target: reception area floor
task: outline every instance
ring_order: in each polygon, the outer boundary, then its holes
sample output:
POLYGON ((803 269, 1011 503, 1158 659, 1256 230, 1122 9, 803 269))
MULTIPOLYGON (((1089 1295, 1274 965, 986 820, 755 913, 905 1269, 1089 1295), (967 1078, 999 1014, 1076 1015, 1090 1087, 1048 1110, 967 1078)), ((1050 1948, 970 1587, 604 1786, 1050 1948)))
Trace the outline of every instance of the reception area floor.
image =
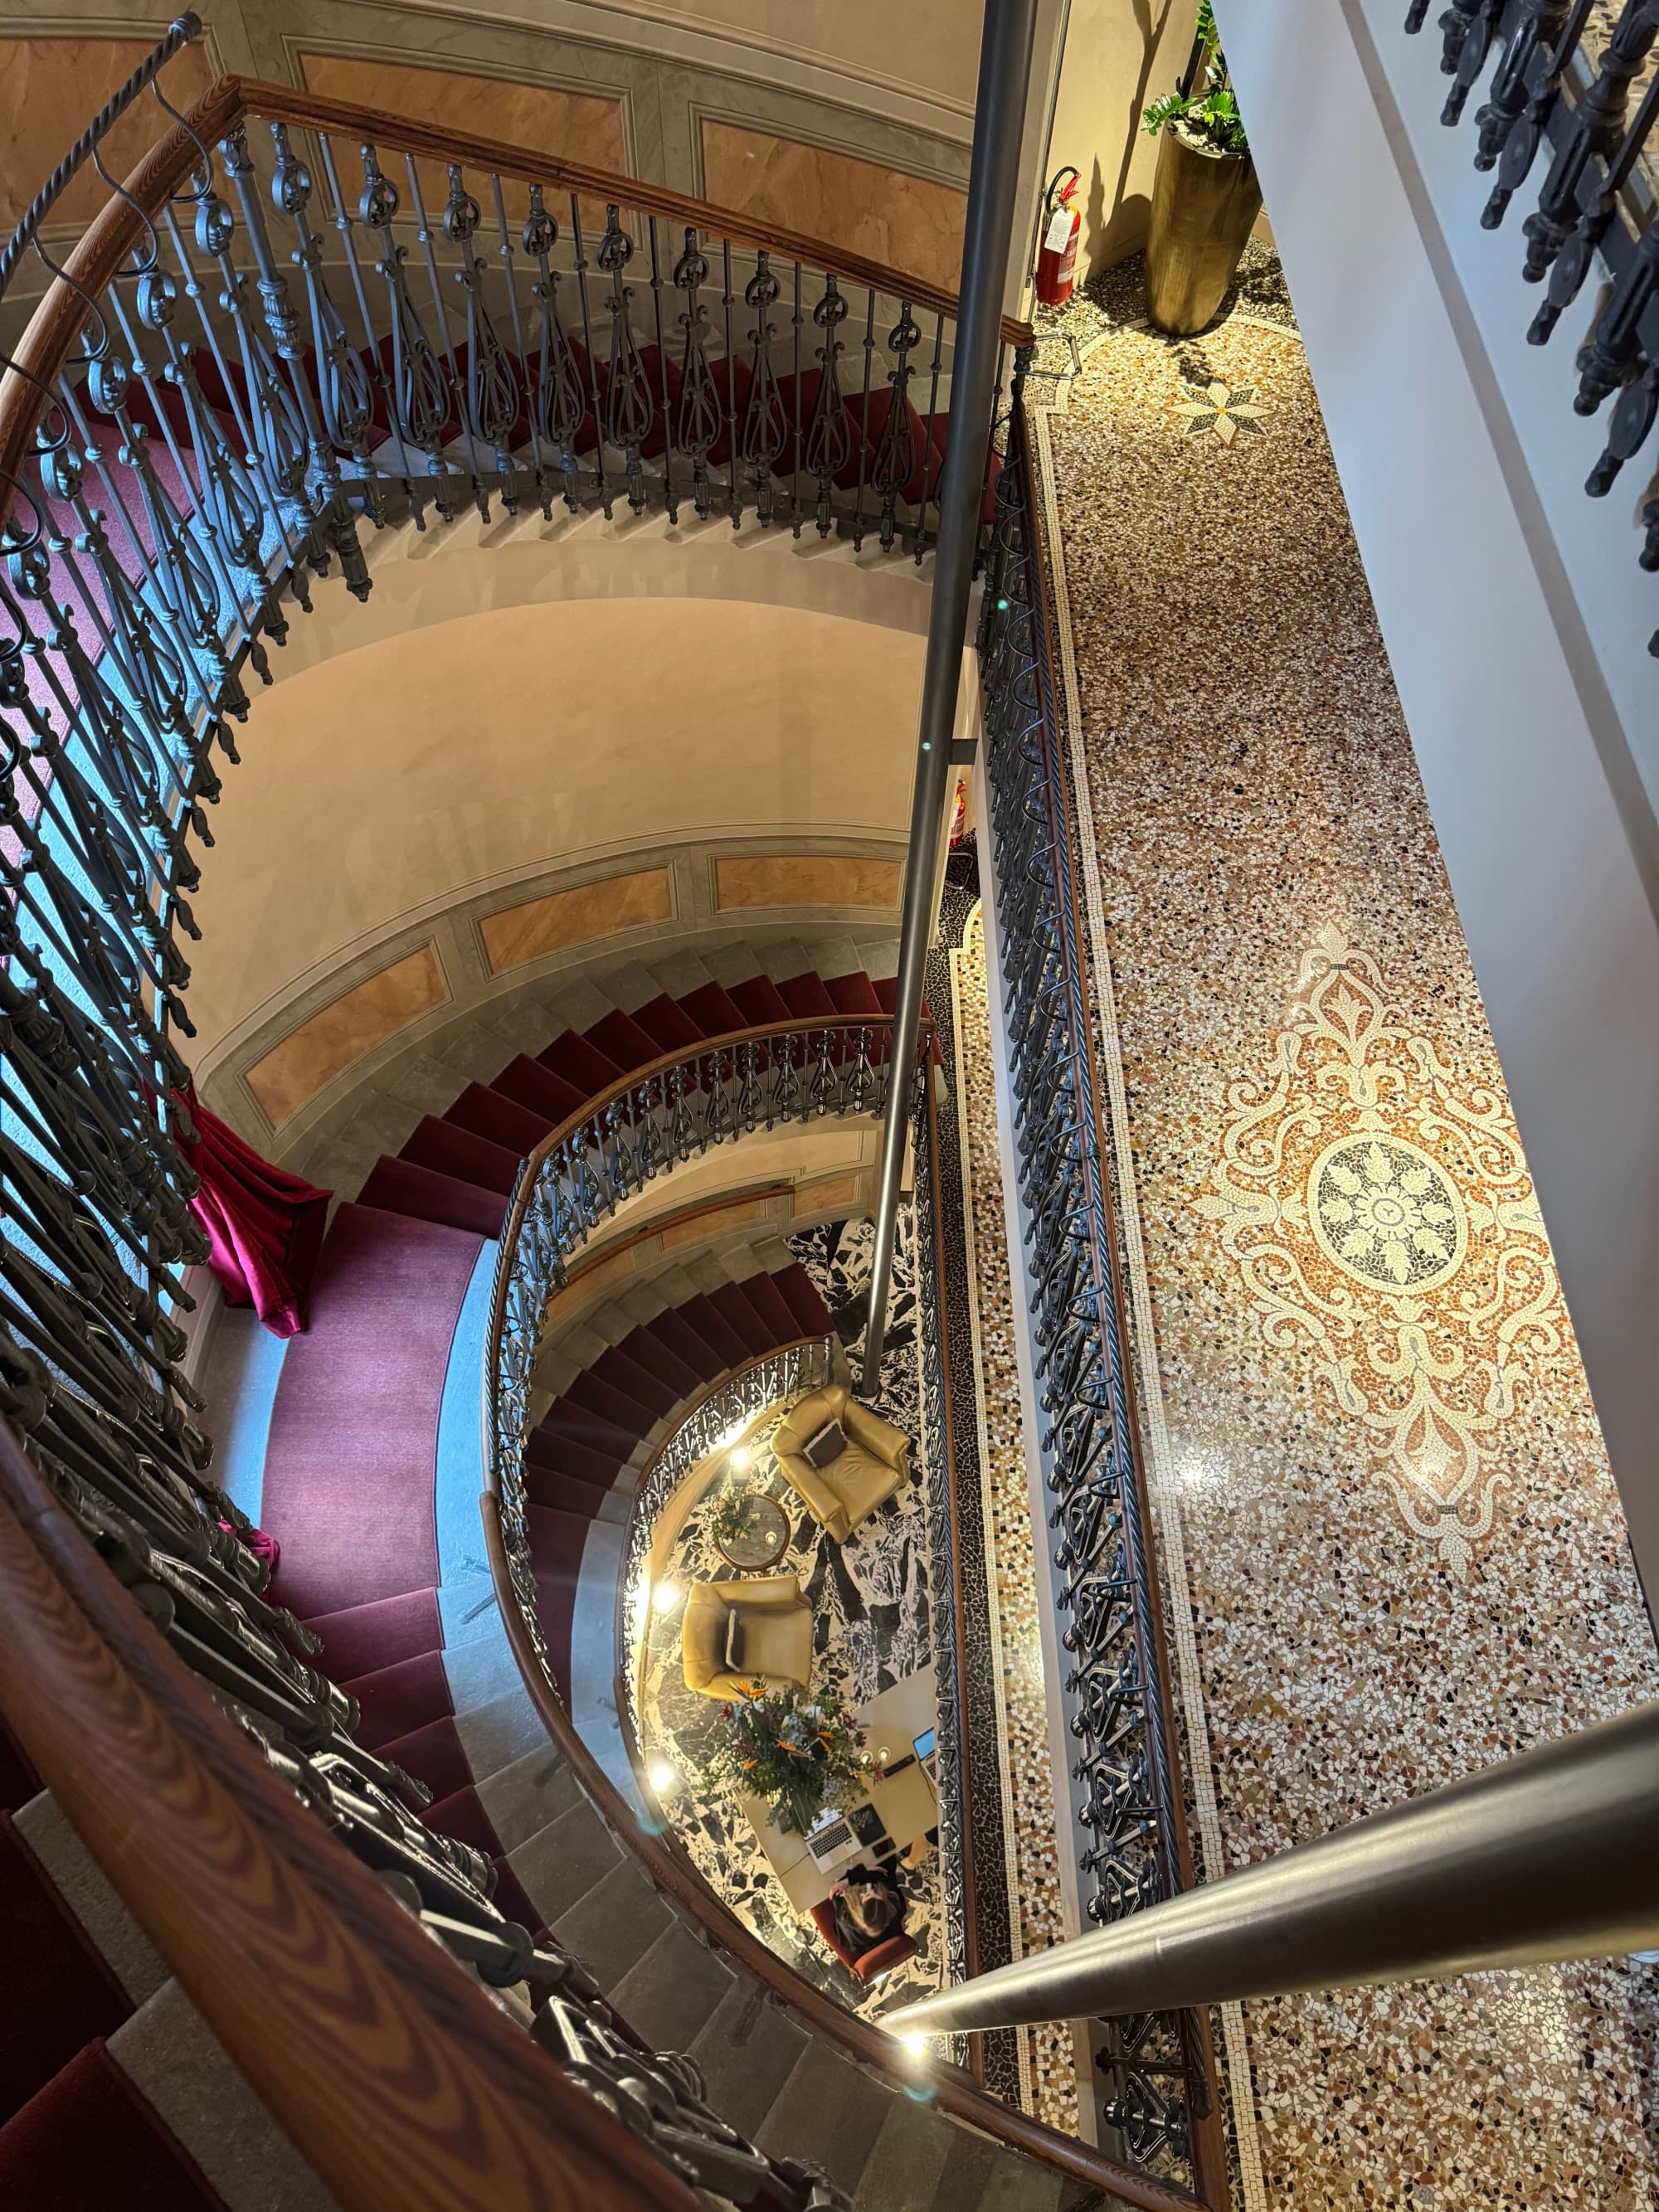
MULTIPOLYGON (((663 1793, 665 1812, 708 1884, 773 1950, 850 2008, 871 2019, 939 1984, 944 1963, 943 1895, 936 1853, 899 1874, 906 1900, 905 1931, 918 1943, 916 1954, 874 1985, 860 1987, 791 1904, 750 1821, 726 1789, 704 1787, 701 1772, 722 1721, 720 1702, 686 1688, 679 1649, 682 1603, 645 1616, 640 1743, 646 1762, 665 1761, 681 1779, 663 1793)), ((790 1518, 790 1544, 771 1573, 796 1576, 814 1617, 811 1691, 837 1698, 855 1712, 931 1666, 928 1539, 923 1486, 917 1474, 840 1545, 808 1516, 773 1460, 769 1442, 789 1403, 782 1401, 744 1439, 751 1456, 743 1479, 777 1499, 790 1518)), ((789 1240, 831 1312, 847 1331, 854 1371, 859 1371, 860 1302, 867 1284, 871 1224, 860 1222, 822 1228, 789 1240)), ((896 1289, 881 1395, 873 1409, 915 1440, 920 1430, 908 1220, 896 1267, 896 1289)), ((717 1549, 708 1524, 726 1476, 719 1476, 676 1537, 663 1577, 680 1593, 696 1581, 729 1581, 734 1571, 717 1549)))
MULTIPOLYGON (((1270 282, 1197 339, 1175 343, 1140 325, 1133 266, 1078 311, 1082 368, 1037 424, 1047 532, 1059 579, 1067 759, 1080 804, 1083 880, 1147 1455, 1200 1868, 1208 1879, 1659 1693, 1659 1667, 1614 1489, 1297 332, 1270 282)), ((1659 2203, 1654 2090, 1659 2002, 1652 1966, 1579 1965, 1250 2004, 1220 2021, 1241 2202, 1249 2208, 1573 2208, 1636 2212, 1659 2203)))

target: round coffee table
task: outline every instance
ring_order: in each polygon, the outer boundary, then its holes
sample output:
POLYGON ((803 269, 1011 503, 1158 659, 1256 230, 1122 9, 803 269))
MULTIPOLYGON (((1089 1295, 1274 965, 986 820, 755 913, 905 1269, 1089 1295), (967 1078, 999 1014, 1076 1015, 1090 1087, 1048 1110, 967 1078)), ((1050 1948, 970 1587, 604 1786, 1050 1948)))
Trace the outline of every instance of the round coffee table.
POLYGON ((791 1534, 789 1518, 777 1501, 764 1495, 752 1498, 750 1526, 743 1534, 726 1540, 716 1540, 716 1547, 727 1563, 740 1572, 765 1572, 778 1565, 788 1547, 791 1534))

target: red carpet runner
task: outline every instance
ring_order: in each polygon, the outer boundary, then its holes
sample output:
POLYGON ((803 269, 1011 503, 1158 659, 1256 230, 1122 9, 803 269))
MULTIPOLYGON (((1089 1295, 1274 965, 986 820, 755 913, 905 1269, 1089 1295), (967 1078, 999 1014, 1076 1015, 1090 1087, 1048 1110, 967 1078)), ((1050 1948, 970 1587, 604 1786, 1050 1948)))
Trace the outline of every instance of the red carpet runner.
POLYGON ((436 1585, 439 1570, 433 1506, 438 1419, 451 1344, 481 1241, 450 1227, 345 1204, 331 1226, 313 1285, 310 1331, 289 1341, 273 1408, 261 1510, 263 1524, 280 1535, 284 1554, 279 1579, 282 1601, 304 1619, 436 1585))

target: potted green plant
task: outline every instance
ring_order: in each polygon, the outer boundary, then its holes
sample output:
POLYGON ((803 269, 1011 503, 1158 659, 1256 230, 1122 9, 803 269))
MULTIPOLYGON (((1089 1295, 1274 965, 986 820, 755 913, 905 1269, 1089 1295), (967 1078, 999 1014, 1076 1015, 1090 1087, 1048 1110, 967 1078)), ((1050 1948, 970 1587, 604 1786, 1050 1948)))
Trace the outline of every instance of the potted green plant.
POLYGON ((805 1835, 827 1805, 850 1803, 860 1794, 871 1767, 862 1735, 851 1714, 837 1705, 792 1688, 768 1692, 757 1680, 749 1693, 720 1707, 726 1732, 703 1764, 702 1780, 710 1789, 740 1790, 763 1798, 772 1806, 780 1827, 805 1835))
POLYGON ((1159 141, 1146 258, 1148 314, 1155 326, 1174 335, 1191 335, 1212 319, 1229 289, 1263 202, 1209 0, 1200 0, 1194 45, 1180 86, 1145 110, 1143 128, 1159 141))

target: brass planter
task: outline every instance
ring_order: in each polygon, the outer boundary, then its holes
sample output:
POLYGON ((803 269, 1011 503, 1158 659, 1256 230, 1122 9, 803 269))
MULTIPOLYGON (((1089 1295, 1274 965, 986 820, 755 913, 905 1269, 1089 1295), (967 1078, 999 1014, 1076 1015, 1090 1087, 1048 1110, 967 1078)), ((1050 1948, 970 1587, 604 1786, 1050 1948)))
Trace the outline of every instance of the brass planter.
POLYGON ((1160 132, 1146 257, 1147 309, 1153 325, 1172 335, 1188 336, 1206 327, 1221 306, 1263 202, 1250 156, 1209 151, 1181 137, 1172 124, 1160 132))

